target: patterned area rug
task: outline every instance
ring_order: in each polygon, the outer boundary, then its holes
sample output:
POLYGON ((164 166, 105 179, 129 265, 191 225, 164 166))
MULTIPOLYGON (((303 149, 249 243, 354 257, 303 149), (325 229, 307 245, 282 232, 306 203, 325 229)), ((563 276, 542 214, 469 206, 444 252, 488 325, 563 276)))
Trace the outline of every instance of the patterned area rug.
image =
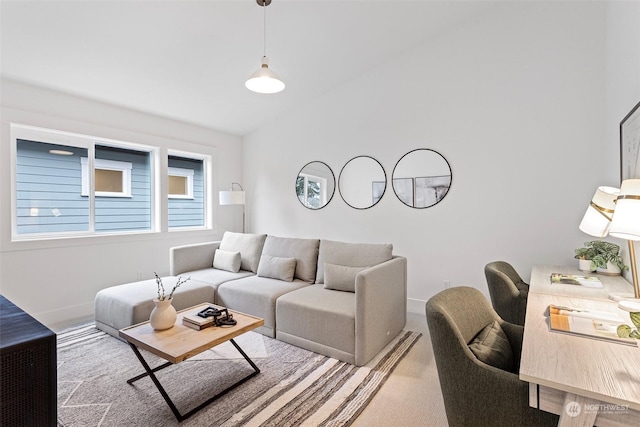
MULTIPOLYGON (((261 370, 260 374, 241 385, 181 423, 177 421, 150 378, 144 378, 130 385, 125 381, 144 371, 128 344, 98 330, 92 324, 58 333, 58 425, 63 427, 88 426, 297 426, 349 426, 371 400, 398 363, 420 337, 419 333, 403 331, 374 361, 372 367, 357 367, 251 332, 238 337, 236 341, 261 370)), ((196 357, 157 372, 157 376, 180 411, 184 413, 253 371, 249 365, 228 342, 196 357)), ((141 351, 151 367, 162 364, 163 360, 147 352, 141 351)))

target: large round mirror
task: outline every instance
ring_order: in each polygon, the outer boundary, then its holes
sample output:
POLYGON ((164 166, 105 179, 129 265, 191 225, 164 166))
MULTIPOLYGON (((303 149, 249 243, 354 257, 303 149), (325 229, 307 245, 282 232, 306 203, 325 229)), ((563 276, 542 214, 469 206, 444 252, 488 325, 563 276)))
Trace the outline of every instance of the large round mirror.
POLYGON ((333 197, 335 190, 335 175, 329 166, 323 162, 319 161, 312 161, 304 166, 300 171, 296 180, 296 193, 299 201, 306 207, 310 209, 320 209, 327 205, 333 197))
POLYGON ((381 164, 374 158, 367 156, 356 156, 345 164, 340 173, 338 185, 341 196, 348 205, 356 209, 366 209, 371 207, 378 203, 384 194, 386 187, 386 174, 381 164))
POLYGON ((400 201, 408 206, 416 208, 427 208, 439 203, 447 194, 451 185, 452 175, 450 166, 446 159, 439 153, 430 149, 416 149, 405 154, 395 165, 392 176, 392 184, 394 192, 400 201))

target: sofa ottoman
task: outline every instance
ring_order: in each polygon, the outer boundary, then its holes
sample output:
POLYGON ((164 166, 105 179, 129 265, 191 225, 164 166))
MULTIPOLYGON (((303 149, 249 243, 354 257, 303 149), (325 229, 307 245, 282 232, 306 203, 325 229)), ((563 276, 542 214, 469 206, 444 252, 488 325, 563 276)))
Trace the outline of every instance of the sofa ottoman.
MULTIPOLYGON (((149 320, 150 314, 154 307, 153 299, 157 296, 157 285, 155 279, 151 279, 110 287, 99 291, 96 295, 94 303, 95 307, 95 323, 97 328, 119 339, 118 330, 129 326, 149 320)), ((204 302, 213 302, 215 298, 215 290, 210 284, 191 279, 182 285, 175 291, 172 304, 178 311, 204 302)), ((174 276, 162 277, 162 281, 166 291, 170 292, 178 278, 174 276)))

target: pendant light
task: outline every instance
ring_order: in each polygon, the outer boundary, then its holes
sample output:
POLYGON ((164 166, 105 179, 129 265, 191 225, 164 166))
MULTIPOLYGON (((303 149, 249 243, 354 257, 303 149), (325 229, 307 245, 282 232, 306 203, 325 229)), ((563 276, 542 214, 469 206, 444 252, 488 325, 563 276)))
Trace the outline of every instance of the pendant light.
POLYGON ((271 0, 256 0, 258 5, 264 8, 264 21, 263 25, 264 33, 264 48, 261 68, 249 76, 249 78, 244 85, 250 90, 259 93, 270 94, 280 92, 285 88, 285 84, 281 80, 278 75, 268 68, 268 58, 266 55, 266 7, 271 4, 271 0))

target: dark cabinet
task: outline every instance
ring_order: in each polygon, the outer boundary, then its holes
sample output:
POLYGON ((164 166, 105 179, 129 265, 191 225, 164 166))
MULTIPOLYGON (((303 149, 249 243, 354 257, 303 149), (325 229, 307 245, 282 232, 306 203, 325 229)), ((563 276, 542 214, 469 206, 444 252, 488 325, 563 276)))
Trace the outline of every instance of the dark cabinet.
POLYGON ((38 426, 56 426, 57 410, 57 393, 56 334, 1 295, 0 294, 0 426, 38 426))

